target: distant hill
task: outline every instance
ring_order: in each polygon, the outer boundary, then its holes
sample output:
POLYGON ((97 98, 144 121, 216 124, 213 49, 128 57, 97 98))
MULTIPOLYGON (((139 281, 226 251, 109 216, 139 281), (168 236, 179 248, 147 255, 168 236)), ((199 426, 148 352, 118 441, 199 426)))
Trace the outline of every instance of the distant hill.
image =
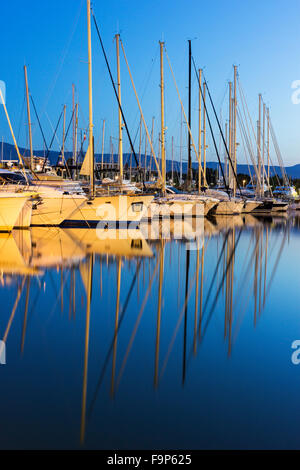
MULTIPOLYGON (((13 145, 4 142, 3 147, 3 160, 17 160, 17 154, 13 145)), ((289 178, 300 178, 300 163, 295 165, 284 167, 289 178)), ((48 157, 52 165, 56 164, 59 156, 59 152, 51 150, 48 157)), ((247 164, 237 164, 237 172, 240 174, 249 174, 249 169, 247 164)), ((281 176, 280 166, 270 167, 270 176, 277 174, 281 176)), ((208 168, 217 169, 219 163, 212 161, 206 163, 208 168)), ((126 153, 124 155, 124 165, 130 165, 130 154, 126 153)), ((180 164, 178 161, 174 161, 174 172, 180 172, 180 164)), ((167 171, 171 171, 172 167, 172 161, 167 159, 166 166, 167 171)), ((21 154, 25 156, 29 156, 29 150, 20 147, 21 154)), ((110 162, 112 157, 108 154, 104 154, 104 162, 110 162)), ((34 155, 44 157, 44 151, 39 150, 34 152, 34 155)), ((182 166, 183 174, 186 174, 187 170, 187 163, 183 162, 182 166)), ((101 162, 101 154, 95 154, 96 161, 101 162)), ((65 152, 65 158, 67 159, 72 156, 71 152, 65 152)), ((197 169, 199 164, 193 161, 193 168, 197 169)), ((144 166, 145 156, 141 155, 142 166, 144 166)), ((151 156, 147 155, 147 165, 149 168, 150 157, 151 156)), ((133 156, 132 159, 132 166, 135 166, 135 161, 133 156)), ((1 143, 0 144, 0 159, 2 158, 1 143)), ((253 166, 250 165, 251 174, 254 172, 253 166)), ((155 169, 154 162, 152 158, 152 168, 155 169)), ((117 162, 117 155, 114 155, 114 161, 117 162)), ((79 159, 82 160, 82 155, 79 159)), ((138 154, 136 158, 139 158, 138 154)))

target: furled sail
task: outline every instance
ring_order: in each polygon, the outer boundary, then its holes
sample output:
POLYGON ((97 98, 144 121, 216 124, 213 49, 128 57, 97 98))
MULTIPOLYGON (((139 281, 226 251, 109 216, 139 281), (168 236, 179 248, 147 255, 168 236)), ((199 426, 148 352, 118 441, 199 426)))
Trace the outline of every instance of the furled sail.
POLYGON ((89 146, 86 153, 80 172, 80 175, 89 176, 91 173, 93 159, 92 150, 91 146, 89 146))

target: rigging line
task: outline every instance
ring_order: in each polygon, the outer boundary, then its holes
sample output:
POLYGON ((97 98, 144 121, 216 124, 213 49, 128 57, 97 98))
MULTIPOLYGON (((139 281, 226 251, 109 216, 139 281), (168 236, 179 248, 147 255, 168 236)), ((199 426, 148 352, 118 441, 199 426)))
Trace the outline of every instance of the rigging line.
POLYGON ((117 329, 115 331, 109 348, 107 352, 99 379, 97 383, 94 395, 91 402, 89 410, 87 414, 87 418, 89 419, 92 413, 94 405, 96 401, 99 390, 103 380, 104 376, 110 357, 111 353, 112 353, 115 340, 120 330, 121 325, 123 321, 133 289, 137 279, 141 264, 141 260, 139 260, 137 266, 136 271, 126 298, 124 306, 121 313, 120 318, 117 329))
MULTIPOLYGON (((240 95, 244 100, 246 107, 247 112, 249 121, 251 125, 252 130, 259 157, 261 160, 261 151, 259 148, 259 147, 256 134, 254 130, 253 124, 251 118, 246 100, 244 94, 240 81, 239 77, 238 75, 237 79, 239 87, 240 95)), ((267 182, 269 190, 272 196, 272 190, 269 184, 269 183, 265 169, 265 167, 266 166, 262 165, 263 171, 263 180, 264 178, 267 182)))
MULTIPOLYGON (((141 94, 141 100, 143 100, 145 94, 148 87, 149 83, 153 70, 155 64, 158 56, 159 50, 159 46, 157 46, 154 58, 151 59, 152 63, 150 67, 150 68, 147 80, 145 82, 144 89, 141 94)), ((136 124, 136 122, 139 112, 137 111, 134 118, 133 122, 133 126, 137 125, 136 124)), ((120 40, 121 42, 121 37, 120 40)))
POLYGON ((24 113, 25 105, 25 96, 24 94, 24 99, 23 101, 21 113, 20 118, 19 126, 17 136, 17 141, 19 141, 21 129, 22 122, 24 113))
POLYGON ((217 264, 213 274, 212 278, 208 291, 203 309, 203 315, 205 311, 205 310, 207 306, 208 302, 215 280, 216 275, 219 269, 219 266, 222 260, 225 249, 226 243, 228 239, 230 231, 229 229, 226 233, 223 243, 221 251, 219 257, 217 261, 217 264))
MULTIPOLYGON (((222 139, 223 143, 224 146, 226 151, 227 157, 230 163, 238 188, 241 195, 241 190, 237 176, 233 163, 229 154, 228 148, 224 137, 223 133, 216 111, 214 104, 211 97, 210 91, 208 87, 207 82, 203 72, 203 76, 205 81, 206 87, 209 97, 214 113, 222 139)), ((205 106, 206 113, 210 127, 211 128, 210 120, 207 112, 205 102, 204 104, 204 108, 205 106)), ((195 62, 193 56, 192 58, 193 62, 196 74, 197 74, 197 72, 195 62)), ((222 168, 222 175, 225 181, 224 173, 222 168)), ((200 87, 201 94, 203 99, 202 91, 200 87)), ((219 161, 220 161, 219 157, 217 154, 219 161)))
MULTIPOLYGON (((230 199, 230 194, 229 187, 226 181, 225 174, 224 176, 224 171, 219 154, 217 147, 217 146, 212 128, 210 119, 208 113, 205 101, 204 102, 203 96, 202 87, 199 86, 200 91, 205 112, 208 122, 210 130, 214 145, 219 164, 221 170, 225 188, 230 199)), ((196 75, 197 76, 199 85, 200 85, 199 79, 193 57, 192 56, 194 68, 196 75)), ((206 79, 204 83, 205 83, 207 91, 209 92, 206 81, 206 79)))
POLYGON ((77 14, 74 21, 73 26, 69 40, 62 53, 60 62, 57 68, 57 71, 51 84, 48 89, 44 104, 42 108, 42 115, 44 114, 49 101, 55 88, 58 78, 60 74, 70 47, 72 41, 79 21, 84 0, 81 0, 77 14))
MULTIPOLYGON (((73 110, 69 124, 67 130, 66 134, 65 134, 63 142, 64 144, 64 146, 66 141, 72 122, 73 122, 74 110, 73 110)), ((69 178, 71 175, 70 170, 68 166, 68 164, 65 158, 65 154, 64 157, 64 164, 65 168, 69 175, 69 178)), ((57 166, 58 164, 58 159, 57 161, 57 166)))
POLYGON ((231 253, 224 273, 215 297, 214 302, 210 311, 206 322, 204 326, 200 341, 203 342, 204 337, 205 333, 206 332, 213 313, 215 309, 218 298, 221 291, 224 280, 231 265, 234 258, 235 253, 243 230, 243 226, 240 230, 238 237, 235 244, 234 248, 231 253))
POLYGON ((154 150, 152 140, 149 134, 149 133, 145 120, 140 103, 136 90, 131 72, 127 58, 122 40, 120 40, 122 50, 127 67, 130 78, 137 102, 141 116, 141 121, 143 121, 144 127, 150 146, 157 170, 160 178, 162 179, 162 177, 158 162, 154 150))
MULTIPOLYGON (((244 149, 246 157, 248 164, 248 159, 246 154, 245 145, 247 146, 248 152, 250 156, 253 168, 255 172, 257 179, 258 177, 258 172, 253 153, 251 146, 251 142, 249 140, 241 114, 239 108, 237 110, 238 124, 239 122, 241 132, 244 149)), ((250 166, 249 168, 249 172, 252 183, 253 183, 253 179, 250 170, 250 166)))
POLYGON ((266 297, 268 296, 274 277, 276 273, 277 269, 282 253, 284 246, 285 245, 287 236, 289 231, 287 226, 286 225, 283 238, 279 249, 278 252, 275 262, 267 287, 266 292, 266 297))
MULTIPOLYGON (((188 133, 191 139, 191 143, 198 161, 200 164, 200 157, 196 148, 192 134, 186 115, 184 108, 179 91, 175 77, 171 64, 169 57, 167 53, 166 46, 165 48, 165 52, 168 63, 172 76, 176 90, 181 107, 182 112, 188 131, 188 133)), ((206 175, 204 175, 204 171, 203 170, 202 165, 199 165, 203 178, 204 184, 205 182, 207 187, 206 175)))
POLYGON ((62 149, 62 148, 60 144, 59 140, 56 133, 56 130, 54 130, 52 123, 49 117, 47 112, 45 112, 47 118, 51 127, 54 132, 54 138, 56 138, 58 144, 59 150, 60 153, 62 149))
POLYGON ((117 379, 116 383, 116 387, 118 388, 125 369, 128 358, 135 338, 136 334, 146 306, 152 287, 159 264, 159 259, 157 259, 157 263, 153 272, 153 274, 150 280, 149 281, 148 288, 147 290, 141 307, 132 332, 129 343, 127 347, 125 355, 123 359, 117 379))
POLYGON ((169 358, 171 354, 177 335, 180 326, 189 300, 196 280, 196 273, 195 273, 190 283, 190 286, 186 294, 184 303, 181 311, 170 342, 169 347, 166 354, 161 370, 159 377, 160 382, 161 381, 168 363, 169 358))
POLYGON ((284 163, 281 154, 277 140, 272 123, 270 118, 269 117, 270 128, 272 141, 274 146, 278 161, 280 167, 284 183, 287 185, 288 185, 288 180, 284 165, 284 163))
POLYGON ((41 124, 37 111, 32 95, 30 94, 31 101, 34 109, 35 113, 39 126, 42 136, 43 140, 47 150, 48 152, 48 148, 44 133, 42 128, 41 124))
MULTIPOLYGON (((63 110, 62 110, 57 123, 56 127, 54 131, 53 136, 51 141, 46 155, 46 160, 49 156, 49 155, 52 145, 54 141, 59 124, 63 114, 63 110)), ((49 118, 47 119, 50 121, 49 118)), ((52 128, 52 124, 50 123, 51 125, 52 128)))
MULTIPOLYGON (((137 157, 134 148, 132 141, 127 124, 123 111, 119 98, 115 85, 112 75, 111 71, 106 54, 100 33, 96 20, 94 13, 92 8, 91 7, 91 11, 96 29, 97 33, 100 43, 105 60, 108 70, 111 81, 114 91, 122 117, 126 131, 130 144, 131 149, 135 159, 137 167, 140 171, 142 173, 138 163, 137 157)), ((144 176, 143 179, 143 184, 145 188, 144 176)))

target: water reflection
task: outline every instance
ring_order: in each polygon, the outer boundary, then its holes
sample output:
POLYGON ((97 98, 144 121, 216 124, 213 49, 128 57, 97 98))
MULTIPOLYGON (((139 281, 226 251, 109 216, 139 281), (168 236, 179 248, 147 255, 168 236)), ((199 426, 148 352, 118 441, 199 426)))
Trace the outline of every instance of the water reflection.
MULTIPOLYGON (((132 407, 132 421, 137 425, 139 412, 134 410, 134 400, 144 402, 135 390, 145 390, 145 417, 152 413, 166 423, 166 412, 156 405, 161 395, 174 393, 178 385, 182 388, 181 403, 170 404, 171 412, 177 414, 178 422, 184 422, 184 403, 189 399, 197 409, 197 399, 190 390, 199 386, 195 366, 203 353, 207 358, 207 350, 221 349, 228 359, 232 358, 244 321, 249 332, 249 318, 254 329, 268 306, 272 285, 280 269, 284 249, 289 247, 291 236, 299 230, 299 219, 295 217, 260 219, 247 215, 206 219, 199 227, 194 220, 184 227, 182 221, 172 221, 170 228, 161 224, 155 232, 147 225, 138 230, 115 233, 112 239, 107 231, 100 233, 92 229, 33 228, 0 235, 0 299, 4 305, 1 322, 1 336, 12 356, 6 379, 9 385, 1 393, 2 402, 10 403, 9 393, 11 378, 30 344, 39 350, 39 357, 32 359, 26 387, 36 387, 36 372, 40 366, 51 369, 46 353, 41 346, 40 335, 52 342, 54 327, 56 340, 54 347, 63 352, 69 343, 66 357, 62 356, 57 369, 70 380, 57 395, 60 399, 72 390, 69 408, 75 417, 71 425, 64 418, 64 410, 51 417, 52 426, 62 425, 64 438, 58 443, 54 432, 48 432, 47 446, 76 446, 115 448, 144 446, 154 447, 155 439, 151 437, 157 422, 154 418, 147 428, 129 432, 128 439, 120 436, 119 430, 127 406, 132 407), (18 315, 22 318, 20 340, 13 325, 18 315), (120 400, 120 404, 114 408, 109 405, 120 400), (108 438, 103 438, 104 429, 108 429, 108 438), (149 377, 153 385, 150 393, 149 377)), ((47 425, 32 402, 32 412, 42 436, 47 425)), ((45 406, 46 398, 55 385, 55 374, 46 375, 45 406)), ((166 440, 160 435, 162 446, 178 445, 175 431, 169 431, 174 440, 166 440)), ((36 434, 28 428, 27 445, 35 445, 36 434)), ((192 448, 199 431, 191 426, 189 433, 192 448)), ((12 425, 23 427, 10 405, 12 425)), ((21 437, 17 437, 8 446, 23 446, 21 437)), ((21 393, 25 378, 20 378, 18 384, 21 393)))

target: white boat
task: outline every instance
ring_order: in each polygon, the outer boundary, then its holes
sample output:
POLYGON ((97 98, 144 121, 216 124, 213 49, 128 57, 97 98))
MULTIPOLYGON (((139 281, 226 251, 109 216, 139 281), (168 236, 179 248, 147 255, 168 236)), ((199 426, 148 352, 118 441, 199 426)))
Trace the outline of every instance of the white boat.
POLYGON ((219 203, 213 208, 212 212, 217 215, 234 215, 241 214, 243 210, 244 206, 244 200, 234 197, 230 198, 226 192, 221 190, 215 189, 207 189, 204 195, 207 195, 219 199, 219 203))
POLYGON ((61 186, 54 185, 50 181, 47 185, 45 181, 41 184, 39 181, 33 180, 27 174, 28 184, 23 174, 8 170, 0 169, 0 179, 7 191, 11 191, 22 190, 22 193, 29 196, 34 193, 38 198, 32 203, 32 214, 29 212, 30 208, 29 204, 25 205, 23 211, 20 215, 20 221, 16 226, 28 227, 29 225, 50 226, 55 226, 59 225, 75 211, 81 207, 88 199, 78 184, 71 184, 74 182, 67 182, 61 186))
POLYGON ((179 199, 187 199, 190 201, 198 201, 203 203, 204 204, 203 211, 204 216, 205 216, 220 202, 219 199, 205 195, 199 194, 195 194, 185 193, 176 189, 176 188, 168 186, 166 186, 166 197, 170 199, 170 198, 179 199))
POLYGON ((23 192, 19 193, 2 191, 0 193, 0 231, 12 231, 13 228, 17 226, 17 222, 21 220, 21 213, 24 208, 25 204, 29 201, 31 197, 30 193, 27 194, 23 192))

